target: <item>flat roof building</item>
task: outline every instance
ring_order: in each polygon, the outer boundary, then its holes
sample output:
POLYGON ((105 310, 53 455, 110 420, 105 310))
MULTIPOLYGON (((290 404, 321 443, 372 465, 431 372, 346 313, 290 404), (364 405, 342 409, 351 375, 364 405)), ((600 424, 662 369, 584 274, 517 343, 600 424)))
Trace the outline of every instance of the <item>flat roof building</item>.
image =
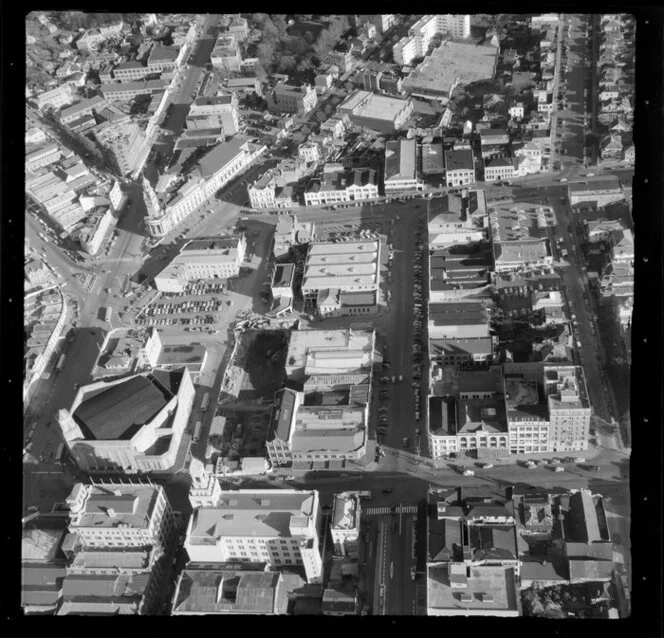
POLYGON ((446 99, 450 98, 456 86, 465 85, 482 80, 491 80, 494 75, 499 49, 493 46, 488 46, 444 40, 435 50, 402 81, 403 90, 410 94, 431 98, 446 99))
POLYGON ((353 93, 336 108, 340 115, 347 115, 355 125, 385 133, 392 133, 402 128, 412 114, 413 106, 411 100, 364 91, 358 90, 353 93))
POLYGON ((189 522, 184 546, 192 563, 210 564, 234 561, 303 568, 309 583, 319 583, 322 579, 322 562, 319 543, 322 513, 317 491, 291 490, 236 490, 222 492, 215 507, 201 507, 194 510, 189 522))
POLYGON ((305 299, 317 299, 320 291, 328 289, 338 289, 345 292, 376 291, 379 285, 380 241, 359 240, 342 243, 323 242, 310 244, 304 267, 304 271, 301 289, 305 299))

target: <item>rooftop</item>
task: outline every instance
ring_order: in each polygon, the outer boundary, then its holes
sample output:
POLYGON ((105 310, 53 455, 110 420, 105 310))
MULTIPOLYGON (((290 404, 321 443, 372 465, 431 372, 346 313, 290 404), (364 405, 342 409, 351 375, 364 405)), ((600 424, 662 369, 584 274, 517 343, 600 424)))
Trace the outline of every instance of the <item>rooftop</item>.
POLYGON ((474 166, 473 155, 472 150, 466 149, 461 149, 459 150, 449 150, 445 151, 445 166, 447 171, 464 170, 473 170, 474 166))
POLYGON ((351 111, 354 116, 359 117, 392 121, 400 114, 407 104, 407 100, 395 97, 359 90, 352 94, 343 102, 338 106, 338 110, 342 110, 351 111))
POLYGON ((300 520, 303 516, 306 520, 315 515, 314 506, 317 501, 317 493, 313 491, 287 490, 237 490, 239 491, 222 491, 217 507, 202 507, 194 511, 192 524, 188 542, 192 544, 206 544, 210 541, 224 537, 248 537, 286 538, 291 537, 290 527, 292 519, 300 520))
POLYGON ((272 288, 292 287, 295 268, 295 264, 291 263, 287 263, 285 264, 277 264, 275 270, 272 282, 272 288))
POLYGON ((504 378, 505 386, 505 398, 508 421, 514 423, 521 421, 531 422, 532 421, 548 421, 548 413, 546 404, 542 399, 540 390, 536 381, 532 380, 526 380, 522 375, 510 374, 506 374, 504 378))
POLYGON ((461 303, 452 302, 448 303, 432 303, 429 307, 429 319, 436 325, 460 325, 483 324, 488 323, 488 316, 487 311, 484 305, 478 302, 469 302, 461 303))
POLYGON ((414 179, 417 177, 416 168, 416 139, 392 141, 387 142, 385 153, 385 181, 394 180, 414 179))
POLYGON ((427 589, 428 606, 430 615, 438 610, 447 614, 470 615, 494 615, 501 612, 509 612, 516 616, 519 612, 514 570, 512 568, 485 566, 468 567, 462 563, 452 563, 447 565, 428 568, 427 589), (453 586, 458 584, 463 586, 453 586))
POLYGON ((128 439, 133 437, 140 427, 148 422, 167 405, 173 395, 153 377, 138 375, 97 391, 91 389, 89 398, 85 398, 76 408, 73 413, 74 420, 83 427, 90 438, 101 440, 128 439))
POLYGON ((449 93, 458 81, 463 85, 478 81, 491 79, 493 75, 498 49, 492 46, 483 46, 472 43, 464 43, 444 40, 439 47, 409 74, 403 81, 404 89, 410 92, 435 93, 449 93))
POLYGON ((277 601, 276 591, 281 578, 280 574, 272 572, 262 572, 231 570, 186 569, 181 573, 173 606, 173 613, 227 613, 258 614, 285 613, 285 610, 275 609, 277 601))

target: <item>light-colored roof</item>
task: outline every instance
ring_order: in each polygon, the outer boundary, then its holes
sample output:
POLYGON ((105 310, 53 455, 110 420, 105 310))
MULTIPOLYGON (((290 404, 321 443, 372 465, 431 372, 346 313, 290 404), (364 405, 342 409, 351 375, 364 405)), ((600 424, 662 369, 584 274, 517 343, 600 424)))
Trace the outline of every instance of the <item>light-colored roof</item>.
POLYGON ((393 180, 416 179, 416 139, 409 140, 391 141, 387 143, 385 153, 385 181, 393 180))
POLYGON ((317 500, 316 491, 284 490, 239 490, 237 491, 222 491, 217 507, 203 507, 194 511, 191 531, 187 542, 194 544, 204 544, 210 539, 217 539, 223 537, 280 537, 287 538, 291 536, 290 527, 291 519, 295 517, 309 517, 314 515, 314 504, 317 500))

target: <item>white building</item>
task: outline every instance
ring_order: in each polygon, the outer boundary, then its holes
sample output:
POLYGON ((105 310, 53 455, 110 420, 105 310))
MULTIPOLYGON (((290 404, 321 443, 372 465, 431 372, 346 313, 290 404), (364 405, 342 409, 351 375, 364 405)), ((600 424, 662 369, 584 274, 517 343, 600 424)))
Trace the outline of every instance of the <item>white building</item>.
POLYGON ((485 167, 484 182, 490 182, 498 180, 513 178, 515 174, 513 161, 509 158, 498 157, 496 158, 490 159, 485 162, 485 167))
POLYGON ((26 173, 31 172, 43 167, 48 166, 58 161, 62 157, 62 153, 59 147, 55 142, 44 147, 25 156, 25 167, 26 173))
POLYGON ((310 142, 306 142, 298 145, 298 156, 308 163, 312 162, 316 162, 321 159, 319 145, 316 143, 310 142))
POLYGON ((509 108, 509 116, 516 119, 520 119, 524 117, 524 104, 521 102, 517 102, 509 108))
POLYGON ((243 172, 259 156, 265 151, 266 147, 262 145, 254 145, 243 140, 233 139, 217 146, 209 152, 199 161, 197 166, 188 176, 186 183, 173 195, 162 204, 150 183, 144 178, 143 183, 144 194, 148 215, 145 222, 149 234, 154 237, 162 237, 212 198, 220 188, 243 172))
POLYGON ((331 536, 334 547, 335 553, 345 556, 356 557, 359 553, 360 522, 361 508, 359 494, 355 492, 343 492, 334 496, 330 526, 331 536))
POLYGON ((255 210, 261 209, 272 208, 276 207, 275 197, 276 193, 276 181, 272 172, 268 171, 252 184, 247 186, 247 190, 249 197, 251 208, 255 210))
POLYGON ((337 289, 347 292, 362 292, 377 291, 380 283, 380 242, 376 240, 359 240, 340 243, 323 242, 311 244, 305 262, 301 288, 304 299, 316 300, 321 290, 337 289))
POLYGON ((440 33, 458 39, 464 39, 470 37, 470 15, 436 14, 438 15, 426 15, 422 18, 409 30, 409 34, 400 40, 394 47, 393 53, 395 62, 402 65, 409 65, 414 59, 425 55, 435 34, 440 33))
POLYGON ((87 472, 131 474, 169 470, 174 465, 182 437, 191 412, 195 391, 189 372, 184 366, 179 373, 155 371, 106 382, 102 381, 80 387, 70 408, 58 410, 56 419, 71 455, 81 469, 87 472))
POLYGON ((296 113, 300 115, 304 115, 313 109, 316 105, 318 100, 315 88, 309 85, 305 85, 301 87, 297 87, 285 84, 278 84, 266 97, 269 111, 276 113, 296 113))
POLYGON ((226 279, 237 275, 243 262, 246 251, 246 239, 244 235, 232 235, 224 237, 191 240, 183 247, 179 255, 164 268, 154 279, 156 287, 159 291, 181 293, 190 281, 198 279, 226 279))
POLYGON ((215 507, 201 507, 195 510, 190 519, 184 546, 191 562, 211 564, 238 561, 249 563, 266 563, 271 567, 303 567, 309 583, 322 583, 323 569, 320 542, 322 512, 317 491, 285 490, 238 490, 222 492, 215 507))
POLYGON ((149 483, 103 481, 90 484, 76 483, 66 501, 70 511, 70 518, 68 527, 69 539, 65 538, 65 545, 71 546, 76 545, 82 550, 97 548, 125 550, 147 546, 153 546, 163 551, 167 549, 169 535, 174 524, 172 509, 166 496, 163 487, 149 483))
POLYGON ((84 226, 80 230, 78 234, 78 239, 83 249, 90 255, 96 255, 100 249, 104 238, 107 234, 110 228, 115 225, 116 220, 112 213, 111 208, 99 208, 86 218, 84 226))
POLYGON ((392 141, 387 142, 385 153, 384 186, 386 195, 397 192, 413 190, 422 190, 424 181, 418 176, 417 163, 417 148, 415 139, 392 141))
POLYGON ((222 128, 225 136, 232 136, 238 132, 240 125, 238 98, 236 92, 231 94, 212 97, 200 97, 195 100, 190 109, 186 119, 186 125, 188 129, 222 128))
POLYGON ((341 203, 343 202, 374 199, 378 197, 377 175, 375 170, 367 168, 360 168, 346 169, 342 164, 334 163, 327 163, 323 168, 323 173, 321 177, 311 182, 304 195, 305 205, 310 206, 341 203))
POLYGON ((75 96, 73 89, 69 83, 44 92, 39 95, 35 98, 39 110, 43 111, 48 108, 52 108, 56 111, 74 102, 75 96))
POLYGON ((550 424, 549 443, 548 452, 574 451, 586 450, 588 445, 590 422, 592 411, 588 398, 584 372, 582 366, 544 366, 544 392, 547 399, 550 424))
POLYGON ((475 182, 475 175, 474 158, 472 150, 466 149, 459 150, 448 150, 444 152, 445 161, 446 181, 447 187, 461 186, 475 182))

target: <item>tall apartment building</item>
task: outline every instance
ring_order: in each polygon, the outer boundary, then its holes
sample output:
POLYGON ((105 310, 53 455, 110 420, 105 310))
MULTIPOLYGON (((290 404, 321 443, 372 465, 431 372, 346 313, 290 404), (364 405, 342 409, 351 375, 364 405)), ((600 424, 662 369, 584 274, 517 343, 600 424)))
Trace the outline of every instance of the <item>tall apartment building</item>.
POLYGON ((395 44, 393 52, 395 62, 407 66, 414 59, 425 55, 435 34, 440 33, 458 39, 464 39, 470 37, 470 15, 435 14, 437 15, 426 15, 415 24, 409 31, 409 35, 404 37, 395 44))
POLYGON ((544 366, 544 390, 547 400, 550 424, 549 441, 549 452, 587 450, 592 409, 589 402, 584 373, 582 366, 544 366))
POLYGON ((195 100, 191 107, 186 119, 186 125, 188 129, 222 128, 225 136, 233 136, 239 129, 240 123, 237 93, 212 97, 200 97, 195 100))
POLYGON ((303 567, 308 583, 321 583, 323 572, 321 552, 321 528, 322 512, 317 491, 291 490, 269 490, 223 490, 215 507, 201 507, 195 510, 190 519, 184 545, 191 563, 208 564, 234 562, 265 563, 272 567, 303 567))
POLYGON ((94 136, 110 166, 121 175, 126 175, 134 171, 141 163, 148 149, 144 132, 136 122, 128 122, 117 124, 108 122, 106 126, 102 126, 95 131, 94 136))
POLYGON ((301 87, 297 87, 286 84, 279 84, 266 96, 268 108, 271 112, 280 113, 296 113, 300 115, 306 114, 316 106, 317 102, 317 94, 314 87, 307 85, 301 87))

